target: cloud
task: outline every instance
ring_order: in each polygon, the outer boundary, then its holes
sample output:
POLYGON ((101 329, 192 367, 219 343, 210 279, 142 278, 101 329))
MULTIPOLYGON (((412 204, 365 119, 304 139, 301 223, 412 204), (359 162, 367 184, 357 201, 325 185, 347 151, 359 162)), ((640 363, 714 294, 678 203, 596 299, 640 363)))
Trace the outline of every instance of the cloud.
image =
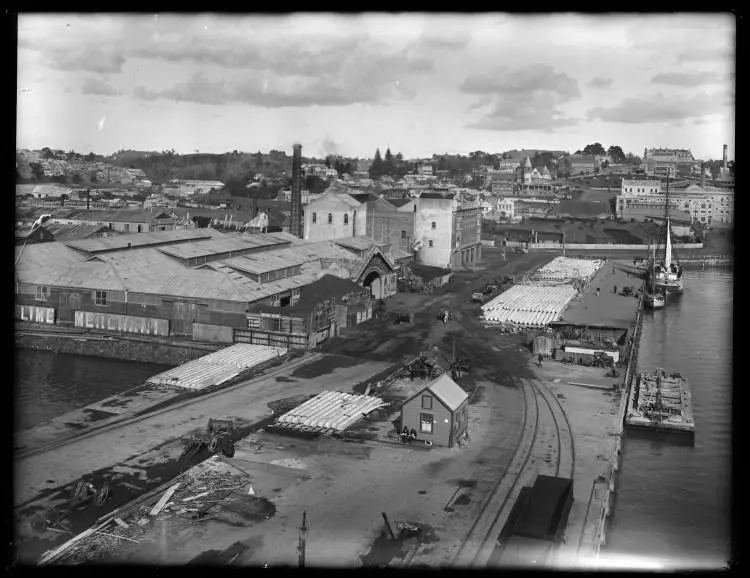
POLYGON ((51 50, 42 54, 43 63, 55 69, 65 71, 76 71, 80 70, 104 74, 120 72, 126 59, 124 55, 116 51, 111 47, 86 46, 57 50, 51 50))
POLYGON ((678 54, 676 58, 679 63, 689 62, 720 61, 734 59, 734 49, 727 47, 723 47, 719 48, 692 48, 678 54))
POLYGON ((398 55, 370 57, 360 56, 349 59, 343 67, 313 77, 301 75, 282 75, 271 73, 252 73, 225 79, 209 78, 198 72, 187 81, 162 90, 157 90, 139 86, 134 89, 133 97, 144 100, 165 99, 214 105, 232 102, 236 102, 272 108, 306 106, 345 106, 357 103, 377 103, 395 100, 406 100, 414 98, 416 91, 412 84, 416 75, 432 69, 432 59, 406 58, 398 55))
POLYGON ((698 93, 678 96, 667 96, 659 93, 655 95, 627 98, 617 105, 609 108, 597 107, 588 111, 589 120, 598 119, 607 122, 614 122, 628 124, 642 124, 679 121, 701 117, 722 112, 726 102, 726 96, 721 94, 698 93))
POLYGON ((113 87, 104 79, 96 77, 88 77, 84 82, 81 88, 83 94, 98 95, 115 95, 119 94, 119 91, 113 87))
POLYGON ((589 81, 588 86, 594 88, 606 88, 612 85, 614 79, 610 78, 600 77, 596 77, 589 81))
POLYGON ((689 87, 693 87, 720 82, 722 78, 719 74, 712 72, 697 72, 693 73, 679 72, 673 73, 662 73, 651 78, 650 82, 654 84, 662 84, 674 86, 689 87))
POLYGON ((479 120, 466 125, 470 128, 493 130, 539 130, 548 131, 556 128, 578 124, 578 119, 562 116, 558 106, 580 97, 578 82, 564 73, 556 73, 551 65, 534 65, 508 73, 504 68, 499 67, 488 73, 471 75, 464 80, 459 89, 463 92, 481 97, 471 108, 486 106, 488 97, 494 100, 493 108, 479 120))

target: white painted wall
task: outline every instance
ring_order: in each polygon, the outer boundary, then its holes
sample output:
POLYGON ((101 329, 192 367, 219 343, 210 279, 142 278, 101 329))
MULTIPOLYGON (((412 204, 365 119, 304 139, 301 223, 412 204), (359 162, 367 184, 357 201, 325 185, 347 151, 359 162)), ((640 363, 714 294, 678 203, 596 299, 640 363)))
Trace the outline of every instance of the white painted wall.
POLYGON ((356 201, 349 196, 349 200, 342 198, 344 195, 336 193, 326 193, 319 198, 311 201, 305 208, 304 223, 304 239, 312 241, 331 240, 364 235, 366 231, 367 206, 363 204, 355 205, 356 201), (332 215, 332 223, 328 223, 328 214, 332 215), (313 224, 313 214, 316 214, 316 222, 313 224), (349 222, 345 223, 345 214, 349 222))

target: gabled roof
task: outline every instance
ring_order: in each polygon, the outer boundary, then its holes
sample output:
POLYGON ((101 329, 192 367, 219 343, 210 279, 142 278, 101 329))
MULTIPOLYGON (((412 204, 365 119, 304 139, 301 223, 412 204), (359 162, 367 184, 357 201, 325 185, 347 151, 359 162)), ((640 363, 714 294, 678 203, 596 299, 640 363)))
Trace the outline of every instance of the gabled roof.
POLYGON ((527 156, 524 161, 524 167, 526 168, 530 168, 532 167, 531 162, 529 157, 527 156))
POLYGON ((457 410, 468 397, 467 393, 447 375, 443 374, 407 399, 404 404, 428 390, 434 395, 451 411, 457 410))
POLYGON ((379 198, 378 196, 369 192, 364 193, 357 193, 353 194, 351 193, 348 195, 352 197, 360 203, 364 203, 375 200, 379 198))

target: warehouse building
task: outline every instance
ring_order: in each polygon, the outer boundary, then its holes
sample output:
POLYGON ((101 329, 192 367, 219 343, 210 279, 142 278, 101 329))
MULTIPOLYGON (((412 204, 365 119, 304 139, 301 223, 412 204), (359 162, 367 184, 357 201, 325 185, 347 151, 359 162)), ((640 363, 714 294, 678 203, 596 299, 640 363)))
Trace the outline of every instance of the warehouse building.
POLYGON ((225 235, 213 230, 196 229, 58 242, 39 243, 16 249, 16 317, 21 320, 53 323, 118 333, 125 332, 167 336, 190 336, 200 341, 245 342, 288 347, 311 347, 337 333, 340 327, 372 317, 372 295, 384 297, 396 291, 395 265, 388 255, 374 244, 367 250, 352 250, 331 242, 307 243, 284 233, 225 235))

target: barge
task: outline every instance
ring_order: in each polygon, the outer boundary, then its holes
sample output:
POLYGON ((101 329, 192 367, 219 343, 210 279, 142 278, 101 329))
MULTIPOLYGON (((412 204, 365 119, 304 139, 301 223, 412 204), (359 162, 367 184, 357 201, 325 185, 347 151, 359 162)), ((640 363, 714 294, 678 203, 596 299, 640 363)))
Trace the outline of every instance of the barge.
POLYGON ((640 373, 635 384, 630 393, 625 422, 628 427, 693 433, 695 429, 693 416, 691 394, 688 380, 676 373, 669 375, 662 368, 658 368, 654 374, 640 373))

